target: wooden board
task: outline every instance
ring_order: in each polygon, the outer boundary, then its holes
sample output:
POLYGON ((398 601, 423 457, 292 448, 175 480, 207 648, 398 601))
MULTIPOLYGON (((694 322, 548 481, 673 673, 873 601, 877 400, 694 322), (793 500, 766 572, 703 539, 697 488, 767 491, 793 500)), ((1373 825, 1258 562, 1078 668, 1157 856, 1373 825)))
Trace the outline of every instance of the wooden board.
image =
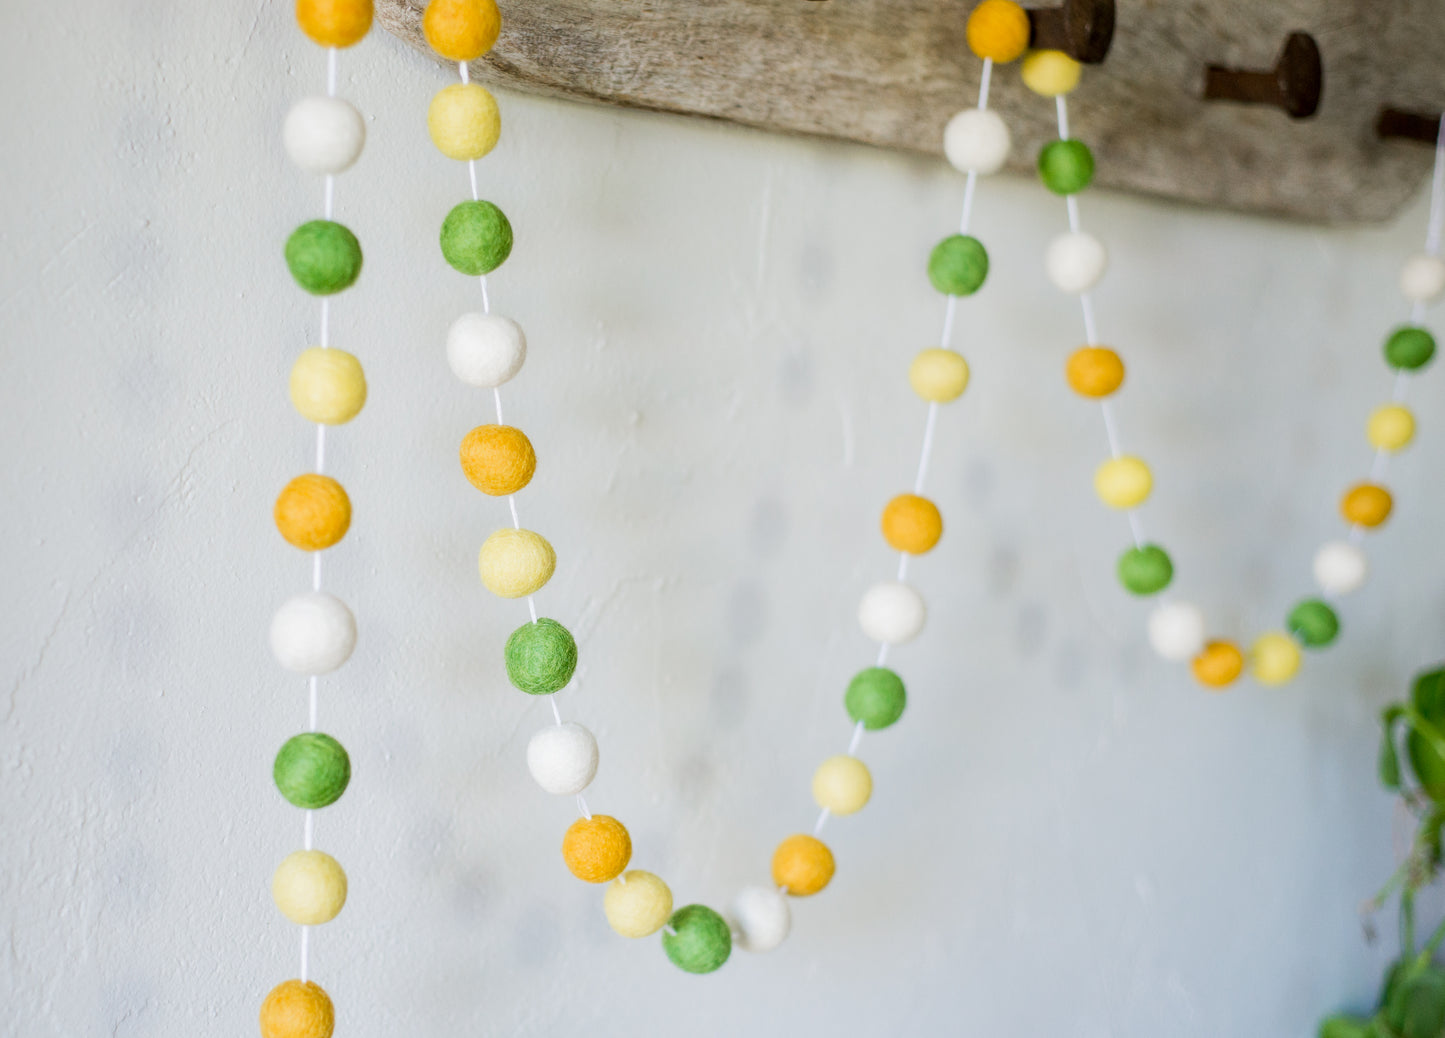
MULTIPOLYGON (((1423 0, 1119 0, 1114 45, 1105 64, 1090 67, 1069 102, 1075 135, 1092 145, 1099 163, 1098 184, 1195 203, 1335 223, 1385 220, 1414 195, 1428 175, 1431 151, 1418 143, 1379 141, 1372 128, 1382 104, 1439 112, 1445 101, 1445 2, 1423 0), (1251 68, 1270 68, 1288 31, 1312 32, 1325 56, 1325 97, 1316 118, 1294 122, 1276 110, 1200 100, 1204 67, 1212 62, 1251 68)), ((952 113, 975 100, 980 66, 964 44, 964 23, 972 3, 888 0, 501 0, 505 26, 496 48, 471 68, 478 80, 564 98, 719 118, 772 131, 821 135, 886 147, 940 153, 942 127, 952 113)), ((1028 172, 1040 145, 1055 134, 1053 104, 1025 90, 1013 65, 995 71, 993 101, 1015 132, 1014 170, 1028 172)), ((425 0, 378 0, 378 18, 388 30, 430 55, 419 29, 425 0)))

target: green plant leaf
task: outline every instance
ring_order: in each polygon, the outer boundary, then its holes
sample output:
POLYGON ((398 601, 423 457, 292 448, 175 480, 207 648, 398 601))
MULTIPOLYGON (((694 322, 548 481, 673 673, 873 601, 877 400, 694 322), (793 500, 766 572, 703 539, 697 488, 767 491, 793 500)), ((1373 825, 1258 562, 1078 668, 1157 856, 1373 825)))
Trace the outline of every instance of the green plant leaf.
POLYGON ((1383 728, 1378 761, 1378 772, 1381 783, 1387 790, 1398 792, 1401 787, 1401 771, 1393 723, 1386 722, 1383 728))
POLYGON ((1319 1032, 1319 1038, 1366 1038, 1370 1024, 1368 1020, 1342 1014, 1328 1018, 1322 1022, 1319 1032))
POLYGON ((1427 967, 1405 987, 1405 1013, 1399 1030, 1402 1038, 1439 1038, 1445 1030, 1445 972, 1433 967, 1427 967))
POLYGON ((1412 682, 1410 702, 1421 714, 1431 721, 1445 721, 1445 667, 1419 673, 1412 682))

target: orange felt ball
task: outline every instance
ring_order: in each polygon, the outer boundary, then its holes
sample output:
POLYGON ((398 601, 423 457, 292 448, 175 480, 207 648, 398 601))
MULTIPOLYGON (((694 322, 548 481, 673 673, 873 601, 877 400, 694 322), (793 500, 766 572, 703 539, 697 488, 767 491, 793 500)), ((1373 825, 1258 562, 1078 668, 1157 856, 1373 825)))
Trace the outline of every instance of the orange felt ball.
POLYGON ((1341 506, 1342 515, 1349 523, 1371 528, 1379 526, 1386 521, 1392 511, 1392 498, 1388 490, 1378 484, 1362 483, 1351 488, 1342 499, 1341 506))
POLYGON ((594 814, 591 818, 580 818, 570 826, 564 836, 562 851, 567 868, 578 878, 591 883, 609 882, 622 874, 630 860, 632 847, 629 834, 624 826, 613 817, 594 814))
POLYGON ((1115 392, 1123 382, 1125 374, 1123 362, 1116 352, 1105 347, 1086 347, 1077 350, 1069 357, 1066 367, 1066 377, 1069 385, 1077 394, 1092 398, 1104 398, 1115 392))
POLYGON ((334 1007, 327 993, 313 981, 287 980, 274 988, 265 999, 260 1011, 260 1031, 262 1038, 331 1038, 334 1028, 334 1007))
POLYGON ((295 9, 298 23, 307 36, 321 46, 343 48, 354 45, 367 35, 373 20, 373 0, 297 0, 295 9))
POLYGON ((1234 682, 1242 673, 1244 666, 1244 655, 1236 645, 1228 641, 1216 640, 1207 642, 1202 652, 1192 661, 1192 672, 1200 683, 1211 688, 1222 688, 1234 682))
POLYGON ((817 893, 827 886, 835 871, 834 858, 829 848, 813 836, 796 833, 780 843, 772 859, 772 875, 775 886, 784 887, 790 896, 807 896, 817 893))
POLYGON ((499 36, 501 19, 495 0, 431 0, 424 13, 422 22, 423 32, 430 47, 439 55, 451 61, 470 61, 480 57, 492 48, 499 36))
POLYGON ((471 430, 461 442, 460 461, 466 477, 479 490, 491 496, 507 496, 525 488, 535 472, 536 458, 534 450, 526 435, 514 427, 501 425, 482 425, 471 430))
POLYGON ((324 475, 305 474, 290 481, 277 498, 274 509, 274 518, 278 529, 287 542, 305 551, 323 550, 339 542, 348 530, 351 519, 351 506, 345 490, 336 480, 324 475))
POLYGON ((969 47, 979 59, 990 59, 999 63, 1009 63, 1023 55, 1030 41, 1031 29, 1027 14, 1020 5, 1009 0, 983 0, 970 15, 966 28, 966 36, 969 47))
POLYGON ((899 551, 914 554, 922 554, 932 549, 939 541, 942 531, 942 521, 940 512, 932 502, 920 496, 906 493, 897 496, 890 501, 883 511, 881 525, 884 538, 890 546, 899 551))

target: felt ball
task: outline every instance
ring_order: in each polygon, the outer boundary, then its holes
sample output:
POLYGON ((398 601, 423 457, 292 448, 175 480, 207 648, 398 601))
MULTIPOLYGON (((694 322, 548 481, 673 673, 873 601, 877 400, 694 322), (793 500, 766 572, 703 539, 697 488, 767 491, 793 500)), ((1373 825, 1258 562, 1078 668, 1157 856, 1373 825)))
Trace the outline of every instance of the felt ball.
POLYGON ((469 161, 482 158, 494 148, 499 138, 501 127, 500 110, 492 94, 479 84, 469 82, 449 85, 435 94, 428 108, 427 125, 432 142, 443 155, 456 160, 469 161))
POLYGON ((922 350, 914 359, 909 368, 909 383, 919 397, 931 403, 946 403, 958 398, 964 392, 969 380, 969 368, 963 356, 951 350, 935 347, 922 350))
POLYGON ((1309 599, 1299 603, 1289 612, 1286 624, 1287 629, 1298 638, 1303 645, 1309 648, 1322 648, 1332 643, 1338 635, 1340 625, 1337 614, 1327 603, 1318 599, 1309 599))
POLYGON ((300 850, 288 855, 280 864, 273 875, 271 890, 274 902, 289 920, 299 925, 319 925, 334 919, 344 906, 347 894, 347 879, 340 865, 330 855, 318 850, 300 850))
POLYGON ((508 496, 524 488, 530 481, 535 471, 536 459, 534 450, 526 435, 514 427, 502 425, 482 425, 471 430, 463 439, 459 452, 461 465, 468 480, 478 489, 491 496, 508 496))
POLYGON ((1141 459, 1130 455, 1109 459, 1099 466, 1095 474, 1095 485, 1096 493, 1104 504, 1117 509, 1134 509, 1147 499, 1152 489, 1152 476, 1148 467, 1141 459))
POLYGON ((269 631, 270 646, 277 661, 288 671, 309 675, 318 675, 331 672, 344 664, 353 651, 356 640, 356 625, 352 613, 339 599, 327 593, 313 591, 294 596, 286 600, 274 615, 269 631))
POLYGON ((663 950, 673 964, 690 973, 703 974, 715 971, 727 961, 731 951, 731 933, 727 922, 716 911, 701 905, 690 905, 677 910, 668 921, 671 933, 664 933, 662 940, 663 950))
POLYGON ((349 756, 339 741, 326 733, 306 732, 294 736, 285 742, 277 754, 273 766, 273 779, 278 789, 288 802, 301 809, 319 809, 336 802, 346 790, 350 777, 349 756))
POLYGON ((349 169, 359 157, 364 147, 366 133, 364 119, 354 106, 341 98, 314 95, 302 99, 290 109, 283 124, 283 145, 289 157, 304 172, 316 175, 335 175, 349 169))
POLYGON ((1147 624, 1150 643, 1158 655, 1169 661, 1180 662, 1191 660, 1203 650, 1206 639, 1205 619, 1202 612, 1194 605, 1183 602, 1166 602, 1156 607, 1150 614, 1147 624))
POLYGON ((583 791, 595 777, 599 760, 598 744, 592 733, 582 725, 573 721, 541 728, 530 740, 526 752, 527 766, 533 778, 545 792, 556 795, 575 795, 583 791))
POLYGON ((603 883, 614 879, 623 873, 630 859, 632 850, 630 837, 625 827, 612 816, 594 815, 590 818, 579 818, 568 828, 561 846, 566 867, 578 878, 588 883, 603 883))
POLYGON ((896 550, 913 554, 922 554, 932 549, 939 541, 942 531, 942 519, 938 509, 930 500, 914 494, 900 494, 892 499, 884 509, 881 521, 883 535, 888 544, 896 550))
POLYGON ((1104 245, 1093 235, 1080 231, 1070 231, 1055 236, 1046 248, 1045 263, 1047 275, 1052 283, 1064 293, 1081 294, 1092 290, 1102 278, 1108 266, 1108 254, 1104 245))
POLYGON ((1269 632, 1256 639, 1249 652, 1250 673, 1258 683, 1272 688, 1285 684, 1295 676, 1300 667, 1302 654, 1296 641, 1283 632, 1269 632))
POLYGON ((1206 643, 1199 655, 1192 661, 1191 669, 1197 681, 1209 688, 1223 688, 1233 683, 1242 673, 1244 666, 1243 653, 1232 643, 1221 639, 1206 643))
POLYGON ((843 816, 855 813, 866 805, 872 793, 872 779, 868 768, 860 759, 846 755, 836 755, 825 760, 815 772, 812 782, 812 793, 818 806, 828 810, 834 815, 843 816))
POLYGON ((1091 183, 1094 173, 1094 161, 1089 148, 1082 141, 1068 139, 1051 141, 1041 150, 1038 161, 1038 172, 1045 187, 1055 194, 1067 196, 1083 190, 1091 183))
POLYGON ((565 687, 572 676, 577 664, 577 647, 572 635, 562 624, 550 618, 541 618, 516 629, 508 639, 504 651, 505 663, 509 678, 515 687, 530 694, 551 694, 565 687))
POLYGON ((468 62, 480 57, 491 49, 499 36, 501 17, 495 0, 432 0, 427 4, 422 21, 422 29, 428 45, 440 56, 454 62, 468 62))
POLYGON ((969 107, 955 114, 945 126, 943 141, 944 154, 949 163, 961 172, 988 175, 996 172, 1004 166, 1011 148, 1011 136, 1006 124, 995 111, 969 107))
POLYGON ((285 486, 276 501, 273 511, 275 524, 285 540, 293 546, 306 551, 323 550, 339 542, 348 530, 351 519, 351 508, 348 495, 340 484, 330 477, 313 473, 295 477, 285 486))
POLYGON ((764 953, 779 947, 789 934, 791 921, 787 898, 775 888, 764 886, 749 886, 742 889, 732 903, 729 914, 732 921, 738 946, 751 953, 764 953))
POLYGON ((999 63, 1008 63, 1020 57, 1026 51, 1031 35, 1031 27, 1026 13, 1020 5, 1009 0, 983 0, 971 13, 966 25, 967 44, 977 57, 999 63))
POLYGON ((347 423, 358 414, 366 402, 367 388, 362 366, 354 355, 339 349, 312 347, 302 352, 293 366, 289 381, 289 394, 294 407, 307 420, 328 426, 347 423))
POLYGON ((299 226, 289 237, 285 247, 285 258, 292 276, 305 291, 315 295, 330 295, 344 290, 356 281, 362 266, 362 253, 358 240, 348 228, 336 222, 327 220, 313 220, 299 226))
POLYGON ((989 264, 987 251, 978 239, 967 235, 955 234, 943 239, 933 250, 928 261, 928 276, 935 289, 942 293, 955 296, 968 296, 977 291, 986 278, 989 264))
POLYGON ((274 987, 262 1004, 259 1021, 261 1038, 332 1038, 335 1021, 334 1007, 327 993, 312 981, 288 980, 274 987))
POLYGON ((521 326, 507 317, 473 312, 462 315, 451 326, 447 334, 446 349, 448 362, 454 374, 463 382, 481 388, 495 388, 511 380, 521 370, 526 354, 526 342, 521 326))
POLYGON ((1066 95, 1076 88, 1081 77, 1082 65, 1061 51, 1046 49, 1033 51, 1026 55, 1021 66, 1021 77, 1027 87, 1035 93, 1045 97, 1055 97, 1066 95))
POLYGON ((1416 423, 1412 412, 1405 406, 1398 404, 1389 404, 1376 408, 1370 415, 1367 424, 1367 439, 1372 446, 1381 450, 1397 451, 1409 445, 1413 440, 1416 423))
POLYGON ((1313 574, 1318 587, 1327 595, 1338 596, 1353 592, 1363 585, 1368 571, 1367 559, 1364 551, 1357 546, 1346 541, 1332 541, 1323 545, 1316 554, 1313 561, 1313 574))
POLYGON ((482 582, 487 589, 502 598, 518 598, 533 594, 546 584, 555 571, 556 559, 555 551, 547 540, 536 532, 503 527, 488 537, 479 551, 479 569, 482 582))
POLYGON ((355 44, 365 37, 371 26, 373 18, 373 0, 297 0, 295 9, 298 23, 308 37, 323 47, 345 48, 355 44))
POLYGON ((900 581, 881 581, 865 592, 858 609, 859 622, 864 634, 872 640, 891 645, 907 643, 919 634, 926 620, 926 609, 923 599, 915 589, 900 581))
POLYGON ((905 685, 895 672, 883 667, 870 667, 861 671, 850 681, 845 694, 845 707, 851 719, 856 723, 862 723, 866 730, 873 731, 889 727, 901 717, 906 705, 905 685))
POLYGON ((1344 496, 1341 503, 1341 512, 1346 521, 1352 524, 1370 528, 1377 527, 1387 521, 1392 509, 1392 497, 1387 489, 1377 484, 1361 483, 1351 488, 1344 496))
POLYGON ((1407 259, 1400 272, 1400 287, 1405 298, 1411 302, 1427 304, 1435 302, 1445 294, 1445 259, 1428 253, 1419 253, 1407 259))
POLYGON ((629 870, 611 882, 604 895, 604 911, 609 924, 620 936, 631 938, 647 937, 662 928, 672 915, 673 897, 668 885, 657 876, 644 870, 629 870))
POLYGON ((467 275, 477 276, 489 273, 497 268, 509 257, 513 244, 513 232, 509 222, 498 206, 486 201, 466 201, 455 206, 444 220, 440 234, 440 245, 445 259, 453 268, 467 275))
POLYGON ((1149 544, 1130 548, 1120 556, 1117 566, 1118 577, 1122 585, 1132 594, 1145 596, 1157 593, 1167 587, 1171 581, 1173 573, 1172 562, 1168 554, 1157 545, 1149 544))
POLYGON ((775 886, 783 888, 788 895, 798 897, 813 895, 825 888, 834 875, 835 863, 831 850, 814 836, 796 833, 779 843, 772 860, 772 876, 775 886))
POLYGON ((1070 387, 1081 396, 1097 399, 1109 396, 1121 386, 1125 376, 1125 370, 1122 360, 1116 352, 1106 347, 1086 346, 1073 352, 1066 363, 1066 378, 1070 387))
POLYGON ((1423 368, 1432 359, 1436 346, 1434 338, 1428 330, 1417 326, 1404 326, 1391 333, 1384 346, 1384 354, 1388 364, 1398 370, 1417 370, 1423 368))

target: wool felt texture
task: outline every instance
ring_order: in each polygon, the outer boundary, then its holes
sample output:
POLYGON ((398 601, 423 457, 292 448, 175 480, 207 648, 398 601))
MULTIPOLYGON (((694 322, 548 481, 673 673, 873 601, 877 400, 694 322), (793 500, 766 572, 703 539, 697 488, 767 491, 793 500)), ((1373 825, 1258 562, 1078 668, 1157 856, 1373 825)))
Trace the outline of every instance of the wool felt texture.
POLYGON ((535 781, 545 792, 556 795, 575 795, 582 792, 595 777, 599 761, 599 751, 595 736, 586 728, 574 721, 541 728, 529 741, 526 755, 528 768, 535 781))
POLYGON ((933 403, 946 403, 957 399, 966 389, 969 379, 969 369, 964 357, 951 350, 934 347, 925 349, 916 355, 909 368, 909 382, 915 393, 924 400, 933 403))
POLYGON ((261 1038, 332 1038, 335 1021, 334 1007, 327 993, 312 981, 286 980, 273 988, 262 1004, 259 1017, 261 1038))
POLYGON ((730 907, 729 915, 734 926, 736 945, 751 953, 765 953, 778 947, 788 936, 791 924, 790 911, 786 896, 774 888, 766 886, 748 886, 741 890, 730 907))
POLYGON ((912 587, 900 581, 886 580, 874 585, 866 591, 859 604, 858 615, 860 627, 867 637, 878 642, 891 645, 903 644, 916 638, 926 623, 926 607, 920 594, 912 587))
POLYGON ((1407 259, 1402 267, 1400 275, 1400 289, 1406 299, 1414 303, 1432 304, 1445 295, 1445 259, 1428 253, 1419 253, 1407 259))
POLYGON ((1312 564, 1312 571, 1317 584, 1326 595, 1338 596, 1353 592, 1363 585, 1368 573, 1368 563, 1364 551, 1357 546, 1346 541, 1333 541, 1325 544, 1317 552, 1312 564))
POLYGON ((671 962, 684 971, 695 974, 705 974, 717 970, 727 961, 731 951, 731 935, 729 925, 717 912, 705 906, 693 904, 680 909, 668 920, 674 933, 665 933, 662 939, 663 949, 671 962))
POLYGON ((354 106, 341 98, 314 95, 302 99, 289 110, 283 125, 283 144, 289 157, 304 172, 315 175, 336 175, 350 168, 360 156, 365 142, 365 125, 361 115, 354 106))
POLYGON ((1009 0, 983 0, 972 12, 966 24, 966 37, 969 48, 980 59, 1003 63, 1012 62, 1024 54, 1030 41, 1031 29, 1026 13, 1020 5, 1009 0))
POLYGON ((1341 503, 1341 513, 1347 522, 1370 528, 1378 527, 1387 520, 1392 510, 1392 496, 1386 488, 1377 484, 1361 483, 1351 488, 1344 496, 1341 503))
POLYGON ((1397 451, 1409 445, 1414 437, 1416 425, 1415 418, 1409 408, 1399 404, 1389 404, 1376 408, 1368 418, 1366 432, 1369 443, 1377 449, 1397 451))
POLYGON ((945 126, 943 142, 945 157, 954 168, 964 173, 974 172, 983 175, 990 175, 1002 168, 1011 149, 1011 134, 1002 118, 994 110, 969 108, 956 113, 945 126))
POLYGON ((1269 687, 1277 687, 1286 683, 1296 675, 1300 667, 1302 656, 1299 646, 1290 636, 1282 632, 1269 632, 1256 639, 1249 652, 1250 675, 1260 684, 1269 687))
POLYGON ((304 474, 291 480, 278 496, 273 511, 275 523, 283 538, 293 546, 306 551, 323 550, 339 542, 348 530, 351 519, 351 508, 348 495, 339 483, 330 477, 316 474, 304 474))
POLYGON ((930 255, 927 268, 930 281, 937 291, 951 296, 967 296, 976 292, 985 281, 990 266, 986 249, 978 239, 968 235, 953 234, 939 242, 930 255))
POLYGON ((344 906, 347 894, 347 879, 341 867, 329 854, 316 850, 300 850, 288 855, 277 868, 272 879, 272 896, 277 906, 290 921, 299 925, 319 925, 334 919, 344 906))
POLYGON ((1074 351, 1066 363, 1066 378, 1069 385, 1079 395, 1093 399, 1100 399, 1111 395, 1122 385, 1125 375, 1125 369, 1121 357, 1113 350, 1105 347, 1087 346, 1074 351))
POLYGON ((273 779, 278 789, 288 802, 301 809, 320 809, 337 801, 347 789, 350 777, 350 759, 343 746, 332 736, 317 732, 306 732, 294 736, 286 741, 278 752, 273 765, 273 779))
POLYGON ((1306 648, 1322 648, 1331 644, 1338 636, 1340 624, 1337 614, 1327 603, 1319 599, 1309 599, 1299 603, 1289 612, 1286 624, 1287 629, 1298 638, 1306 648))
POLYGON ((362 254, 359 242, 351 231, 341 224, 327 220, 313 220, 299 226, 288 239, 285 249, 286 262, 293 277, 304 290, 315 295, 331 295, 346 289, 356 281, 362 268, 362 254))
POLYGON ((812 794, 819 807, 829 810, 833 815, 844 816, 855 813, 866 805, 871 796, 872 788, 871 774, 865 764, 857 758, 846 755, 837 755, 827 759, 816 769, 812 782, 812 794))
POLYGON ((440 56, 454 62, 469 62, 482 56, 494 46, 500 31, 501 17, 495 0, 432 0, 427 4, 422 21, 423 34, 429 46, 440 56))
POLYGON ((517 323, 503 316, 472 312, 462 315, 450 326, 446 342, 447 360, 454 374, 463 382, 481 388, 495 388, 509 381, 520 371, 526 356, 525 334, 517 323))
POLYGON ((1102 502, 1110 507, 1127 510, 1137 507, 1147 499, 1152 489, 1152 476, 1148 467, 1141 459, 1131 456, 1123 456, 1109 459, 1099 466, 1095 474, 1095 490, 1102 502))
POLYGON ((572 635, 563 625, 552 619, 544 617, 515 629, 504 648, 505 663, 509 678, 514 686, 527 693, 537 695, 551 694, 565 687, 575 670, 577 662, 577 647, 572 635))
POLYGON ((339 349, 312 347, 302 352, 293 366, 289 381, 290 399, 297 412, 310 421, 327 425, 339 425, 348 422, 361 411, 366 401, 367 387, 362 366, 354 355, 339 349))
POLYGON ((906 693, 904 683, 896 673, 884 667, 870 667, 861 671, 852 678, 845 693, 845 707, 851 719, 856 723, 862 723, 867 731, 876 731, 889 727, 901 717, 906 705, 906 693))
POLYGON ((604 883, 614 879, 623 873, 630 860, 632 848, 629 832, 616 818, 604 815, 594 815, 590 818, 578 818, 566 831, 562 845, 562 852, 565 863, 574 876, 588 883, 604 883))
POLYGON ((795 834, 782 841, 777 848, 772 859, 772 876, 775 886, 785 888, 788 895, 796 897, 811 896, 825 888, 834 875, 835 863, 831 850, 815 837, 805 834, 795 834))
POLYGON ((510 426, 489 424, 476 427, 465 436, 460 446, 459 455, 462 468, 468 480, 478 489, 491 496, 508 496, 524 488, 535 474, 536 456, 530 441, 522 431, 510 426))
POLYGON ((604 911, 609 924, 620 936, 631 938, 647 937, 662 928, 668 921, 673 909, 673 896, 667 884, 653 873, 641 870, 630 870, 610 883, 604 895, 604 911))
POLYGON ((489 591, 503 598, 519 598, 533 594, 545 585, 554 573, 556 562, 555 551, 547 540, 533 531, 503 527, 487 537, 479 552, 479 571, 482 582, 489 591))
POLYGON ((344 664, 353 651, 356 640, 356 625, 352 613, 338 598, 325 592, 306 592, 287 599, 275 613, 269 631, 269 642, 275 658, 286 670, 307 675, 319 675, 331 672, 344 664))
POLYGON ((1151 612, 1147 622, 1149 640, 1156 653, 1164 659, 1173 662, 1183 662, 1192 660, 1204 649, 1206 638, 1206 623, 1202 611, 1191 603, 1183 602, 1164 602, 1151 612))
POLYGON ((1419 370, 1429 363, 1435 352, 1436 346, 1434 338, 1428 330, 1417 326, 1405 326, 1395 330, 1387 339, 1384 348, 1385 359, 1390 366, 1398 370, 1419 370))
POLYGON ((1078 139, 1053 140, 1042 148, 1038 160, 1038 173, 1045 187, 1053 193, 1063 196, 1074 194, 1087 188, 1092 181, 1095 169, 1093 156, 1088 146, 1078 139))
POLYGON ((1131 547, 1120 556, 1117 567, 1120 583, 1132 594, 1145 596, 1157 593, 1167 587, 1172 579, 1173 571, 1172 562, 1168 554, 1157 545, 1150 544, 1140 547, 1131 547))
POLYGON ((1206 642, 1203 651, 1192 661, 1191 668, 1196 679, 1205 686, 1211 688, 1223 688, 1236 681, 1244 669, 1244 656, 1237 646, 1225 639, 1206 642))
POLYGON ((1081 77, 1081 64, 1061 51, 1055 50, 1035 50, 1025 56, 1020 70, 1022 80, 1029 89, 1038 95, 1051 98, 1066 95, 1076 88, 1081 77))
POLYGON ((497 144, 501 128, 500 110, 492 94, 479 84, 469 82, 449 85, 435 94, 428 108, 427 125, 432 142, 443 155, 459 161, 477 160, 488 154, 497 144))
POLYGON ((498 206, 486 201, 466 201, 455 206, 444 220, 440 234, 440 246, 445 259, 454 269, 471 276, 480 276, 495 270, 509 257, 513 244, 513 232, 509 222, 498 206))
POLYGON ((1059 234, 1051 240, 1045 251, 1045 268, 1050 281, 1064 293, 1077 295, 1090 291, 1098 284, 1106 272, 1108 264, 1108 251, 1100 240, 1087 232, 1070 232, 1059 234))
POLYGON ((932 549, 940 540, 943 528, 941 514, 935 504, 922 496, 904 493, 895 497, 886 505, 881 518, 881 529, 886 542, 896 550, 913 554, 922 554, 932 549))
POLYGON ((306 35, 314 42, 324 47, 344 48, 354 45, 367 35, 373 20, 373 0, 297 0, 295 10, 298 23, 306 35))

